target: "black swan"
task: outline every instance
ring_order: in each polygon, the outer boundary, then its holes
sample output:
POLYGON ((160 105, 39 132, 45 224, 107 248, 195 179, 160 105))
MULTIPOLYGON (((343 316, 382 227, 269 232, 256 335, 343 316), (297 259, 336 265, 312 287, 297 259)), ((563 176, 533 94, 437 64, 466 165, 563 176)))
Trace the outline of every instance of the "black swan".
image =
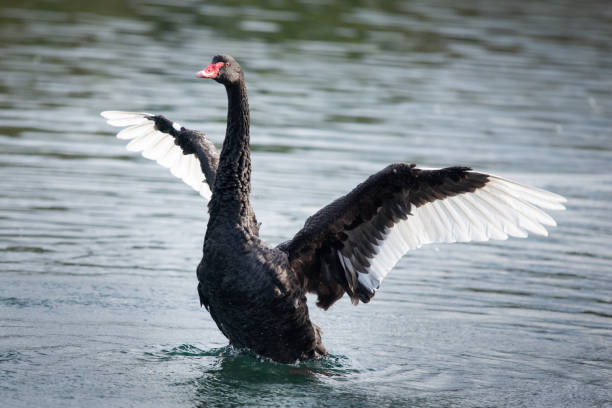
POLYGON ((407 251, 427 244, 505 239, 509 236, 526 237, 528 232, 547 236, 546 226, 556 226, 555 221, 538 207, 554 210, 564 209, 562 196, 491 175, 475 172, 466 167, 425 170, 406 163, 391 164, 310 217, 294 238, 275 247, 260 239, 256 217, 250 204, 251 170, 249 139, 249 108, 243 71, 235 59, 227 55, 217 55, 197 77, 214 79, 225 86, 228 98, 227 128, 221 155, 203 133, 187 129, 161 115, 114 111, 101 112, 111 126, 128 126, 116 135, 121 139, 131 139, 127 150, 141 151, 144 157, 155 160, 208 199, 209 219, 203 246, 203 257, 197 268, 199 298, 223 333, 235 347, 248 349, 279 362, 289 363, 328 354, 321 340, 321 329, 310 321, 305 293, 317 293, 317 306, 327 309, 346 293, 354 304, 369 302, 387 274, 407 251))

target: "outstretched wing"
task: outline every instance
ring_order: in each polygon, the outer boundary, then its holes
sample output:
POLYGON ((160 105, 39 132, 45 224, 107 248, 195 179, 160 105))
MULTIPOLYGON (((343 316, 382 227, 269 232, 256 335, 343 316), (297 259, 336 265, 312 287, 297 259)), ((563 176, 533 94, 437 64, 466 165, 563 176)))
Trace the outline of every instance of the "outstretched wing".
POLYGON ((111 126, 126 127, 117 134, 118 139, 132 140, 127 144, 127 149, 131 151, 140 151, 145 158, 155 160, 161 165, 170 169, 173 175, 181 179, 208 200, 211 196, 211 191, 216 175, 219 157, 219 153, 213 144, 200 132, 187 129, 161 115, 154 115, 145 113, 114 111, 107 111, 100 113, 111 126))
POLYGON ((565 199, 559 195, 494 176, 475 172, 466 167, 454 167, 436 170, 422 170, 404 163, 391 165, 370 177, 348 194, 320 210, 306 221, 304 228, 290 241, 282 244, 278 248, 287 252, 292 266, 303 279, 306 290, 318 294, 318 307, 328 308, 346 292, 356 305, 360 299, 365 304, 371 299, 388 273, 406 252, 426 244, 508 239, 508 236, 526 237, 529 232, 547 236, 546 226, 556 226, 555 221, 539 208, 555 210, 564 209, 565 199))

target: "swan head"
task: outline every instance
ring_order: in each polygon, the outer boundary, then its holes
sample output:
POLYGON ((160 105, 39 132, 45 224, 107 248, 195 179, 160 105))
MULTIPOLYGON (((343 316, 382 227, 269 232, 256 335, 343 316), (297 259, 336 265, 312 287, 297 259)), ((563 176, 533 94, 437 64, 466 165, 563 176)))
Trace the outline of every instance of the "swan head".
POLYGON ((211 63, 203 70, 196 73, 196 76, 200 78, 207 78, 214 79, 218 82, 227 85, 240 82, 242 78, 242 70, 240 66, 234 58, 228 55, 215 55, 213 58, 211 63))

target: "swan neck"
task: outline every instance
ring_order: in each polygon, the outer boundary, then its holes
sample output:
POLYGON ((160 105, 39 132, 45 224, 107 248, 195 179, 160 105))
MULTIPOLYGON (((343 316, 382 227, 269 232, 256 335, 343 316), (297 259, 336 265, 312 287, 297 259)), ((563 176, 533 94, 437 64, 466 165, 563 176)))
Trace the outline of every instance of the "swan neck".
POLYGON ((211 221, 223 213, 221 219, 237 224, 247 232, 257 235, 257 224, 254 213, 250 204, 251 180, 250 137, 249 133, 250 121, 250 115, 246 87, 243 79, 236 84, 226 85, 228 100, 228 109, 226 133, 222 149, 210 207, 211 221))

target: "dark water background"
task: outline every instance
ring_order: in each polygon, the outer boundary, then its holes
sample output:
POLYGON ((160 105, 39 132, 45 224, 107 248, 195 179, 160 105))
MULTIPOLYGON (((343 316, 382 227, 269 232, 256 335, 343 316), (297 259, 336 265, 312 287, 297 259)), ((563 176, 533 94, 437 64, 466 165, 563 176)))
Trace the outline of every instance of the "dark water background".
POLYGON ((483 406, 592 407, 612 406, 612 9, 608 1, 563 2, 395 1, 286 2, 282 1, 25 1, 2 0, 0 11, 0 406, 5 407, 56 406, 339 406, 479 407, 483 406), (254 205, 266 239, 278 243, 293 236, 307 216, 392 161, 410 161, 429 167, 463 164, 555 191, 569 198, 568 211, 553 214, 560 225, 546 238, 426 247, 403 258, 371 304, 354 307, 344 298, 327 313, 311 307, 312 317, 324 330, 330 357, 289 367, 233 352, 197 299, 195 274, 207 219, 204 200, 159 165, 128 152, 97 113, 107 109, 160 112, 188 127, 202 129, 218 144, 224 135, 226 103, 222 86, 193 77, 218 51, 233 54, 245 69, 252 111, 254 205))

